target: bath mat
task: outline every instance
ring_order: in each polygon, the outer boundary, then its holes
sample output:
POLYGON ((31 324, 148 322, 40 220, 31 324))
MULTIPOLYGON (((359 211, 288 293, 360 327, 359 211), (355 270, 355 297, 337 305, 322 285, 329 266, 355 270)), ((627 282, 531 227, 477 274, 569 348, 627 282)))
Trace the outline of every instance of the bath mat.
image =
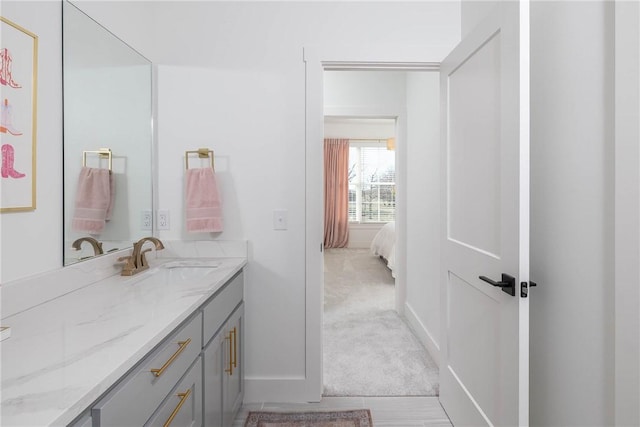
POLYGON ((255 411, 249 412, 245 425, 245 427, 373 427, 370 411, 367 409, 360 409, 358 410, 334 411, 304 412, 277 412, 255 411))

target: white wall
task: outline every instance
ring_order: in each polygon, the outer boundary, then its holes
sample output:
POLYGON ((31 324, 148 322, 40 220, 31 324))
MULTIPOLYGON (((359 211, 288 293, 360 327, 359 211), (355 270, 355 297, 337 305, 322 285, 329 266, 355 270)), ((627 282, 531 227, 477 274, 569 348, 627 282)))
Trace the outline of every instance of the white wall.
POLYGON ((391 71, 325 71, 324 76, 324 110, 325 116, 361 116, 394 118, 394 116, 404 113, 406 106, 405 72, 391 71))
POLYGON ((304 243, 304 233, 300 231, 304 223, 304 181, 298 178, 304 175, 304 143, 294 144, 305 139, 295 123, 304 123, 303 109, 292 108, 285 96, 292 81, 303 85, 303 74, 285 70, 280 73, 242 70, 220 70, 167 66, 159 66, 159 82, 158 140, 159 144, 159 208, 171 210, 172 230, 160 233, 161 239, 248 239, 250 258, 245 275, 247 335, 246 377, 249 382, 264 377, 305 377, 304 354, 304 282, 300 278, 300 266, 304 265, 304 252, 299 249, 304 243), (215 151, 216 173, 223 203, 224 231, 217 236, 206 233, 186 234, 183 221, 184 151, 206 146, 215 151), (288 210, 288 231, 274 231, 272 222, 275 209, 288 210))
POLYGON ((615 1, 615 146, 615 251, 616 255, 615 272, 615 425, 640 425, 640 330, 640 266, 638 262, 640 258, 640 143, 640 68, 640 2, 615 1))
POLYGON ((405 315, 419 337, 436 361, 439 356, 440 306, 440 238, 441 234, 440 183, 440 144, 439 73, 435 72, 407 73, 407 156, 406 221, 407 225, 406 258, 406 276, 407 290, 405 315))
POLYGON ((36 34, 38 38, 37 136, 36 157, 36 211, 10 212, 0 214, 0 282, 5 283, 12 280, 57 268, 62 266, 63 235, 62 230, 62 107, 61 6, 60 2, 42 1, 2 1, 1 15, 6 18, 36 34))
POLYGON ((539 286, 531 290, 530 392, 531 424, 539 426, 596 426, 613 425, 613 350, 614 346, 613 303, 614 280, 613 267, 613 94, 613 3, 591 2, 533 2, 531 7, 531 277, 539 286))
POLYGON ((294 401, 306 398, 292 385, 304 380, 309 368, 305 363, 305 166, 305 65, 302 59, 303 46, 327 46, 391 44, 408 46, 436 39, 446 44, 458 38, 459 10, 455 3, 299 3, 195 2, 191 3, 155 2, 155 39, 140 49, 159 65, 159 106, 158 133, 160 173, 159 186, 159 208, 171 209, 172 229, 159 237, 169 239, 247 238, 250 243, 250 256, 246 277, 247 349, 247 400, 273 399, 294 401), (216 150, 217 167, 225 205, 225 231, 219 236, 204 235, 190 236, 183 231, 182 220, 183 199, 182 182, 184 171, 182 157, 185 150, 206 146, 216 150), (272 211, 276 209, 288 209, 288 231, 273 231, 272 211), (394 31, 379 31, 394 21, 394 31))
MULTIPOLYGON (((394 118, 368 118, 364 119, 344 117, 333 117, 327 116, 324 120, 324 134, 326 138, 338 138, 342 137, 366 139, 385 139, 388 137, 395 137, 396 133, 396 124, 394 118)), ((336 86, 331 84, 332 77, 325 79, 325 101, 332 96, 327 92, 336 86)), ((327 107, 335 112, 341 106, 327 107)), ((330 76, 336 72, 329 72, 325 73, 330 76)), ((347 75, 353 72, 339 72, 347 75)), ((387 73, 391 75, 398 75, 398 73, 387 73)), ((361 75, 364 72, 354 72, 361 75)), ((339 85, 336 89, 340 90, 339 85)), ((380 73, 372 73, 380 75, 380 73)), ((403 88, 402 93, 405 93, 403 88)))
MULTIPOLYGON (((449 46, 459 38, 459 2, 188 2, 174 1, 152 2, 73 1, 78 6, 159 66, 159 98, 158 143, 159 207, 170 209, 172 228, 159 236, 166 239, 250 239, 250 261, 246 276, 247 328, 247 398, 273 397, 294 400, 302 398, 287 385, 304 378, 309 367, 305 367, 305 211, 305 67, 302 47, 398 47, 420 54, 426 42, 449 46), (186 235, 182 223, 183 195, 182 186, 184 150, 206 146, 216 150, 217 169, 225 207, 225 231, 220 235, 186 235), (272 210, 285 208, 289 213, 288 231, 272 230, 272 210)), ((3 282, 60 267, 62 260, 62 169, 61 6, 59 2, 2 2, 2 15, 40 35, 38 105, 38 207, 35 212, 2 214, 1 277, 3 282)))
POLYGON ((153 27, 154 11, 147 1, 135 1, 137 0, 115 2, 112 0, 68 0, 85 13, 130 46, 148 58, 149 50, 147 46, 153 43, 153 27))

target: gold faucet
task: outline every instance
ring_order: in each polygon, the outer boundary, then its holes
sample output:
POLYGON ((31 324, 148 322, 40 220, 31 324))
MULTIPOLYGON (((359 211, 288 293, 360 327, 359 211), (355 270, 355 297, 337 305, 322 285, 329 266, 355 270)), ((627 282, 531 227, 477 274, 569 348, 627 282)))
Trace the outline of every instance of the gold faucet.
POLYGON ((102 243, 98 241, 95 238, 87 236, 79 238, 72 243, 72 247, 76 250, 80 250, 82 242, 86 241, 90 243, 92 246, 94 251, 94 255, 100 255, 104 253, 102 247, 102 243))
POLYGON ((118 261, 126 261, 122 271, 121 275, 126 276, 130 276, 136 274, 149 268, 149 265, 146 259, 146 252, 152 251, 150 248, 142 250, 143 245, 148 241, 154 243, 156 250, 164 249, 163 243, 158 239, 154 237, 145 237, 134 243, 132 252, 130 256, 122 257, 118 258, 118 261))

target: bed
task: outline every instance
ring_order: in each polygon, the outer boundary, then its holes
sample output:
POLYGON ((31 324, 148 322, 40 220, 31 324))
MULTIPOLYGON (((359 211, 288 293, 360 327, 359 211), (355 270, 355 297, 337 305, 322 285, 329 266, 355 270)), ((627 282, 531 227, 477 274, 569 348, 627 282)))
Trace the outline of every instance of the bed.
POLYGON ((370 248, 371 251, 374 255, 382 257, 386 262, 388 267, 391 271, 392 277, 395 277, 394 269, 395 265, 395 247, 396 241, 395 222, 388 222, 383 226, 375 236, 372 241, 370 248))

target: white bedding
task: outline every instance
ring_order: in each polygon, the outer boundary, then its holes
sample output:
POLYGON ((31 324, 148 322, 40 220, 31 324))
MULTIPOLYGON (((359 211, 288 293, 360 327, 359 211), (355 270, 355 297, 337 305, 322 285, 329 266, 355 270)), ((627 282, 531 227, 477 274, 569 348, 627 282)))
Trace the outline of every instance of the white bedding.
POLYGON ((376 235, 373 240, 370 247, 371 252, 375 255, 384 257, 386 259, 388 268, 390 269, 393 277, 395 278, 394 268, 395 266, 395 245, 396 241, 395 222, 390 222, 385 224, 376 235))

